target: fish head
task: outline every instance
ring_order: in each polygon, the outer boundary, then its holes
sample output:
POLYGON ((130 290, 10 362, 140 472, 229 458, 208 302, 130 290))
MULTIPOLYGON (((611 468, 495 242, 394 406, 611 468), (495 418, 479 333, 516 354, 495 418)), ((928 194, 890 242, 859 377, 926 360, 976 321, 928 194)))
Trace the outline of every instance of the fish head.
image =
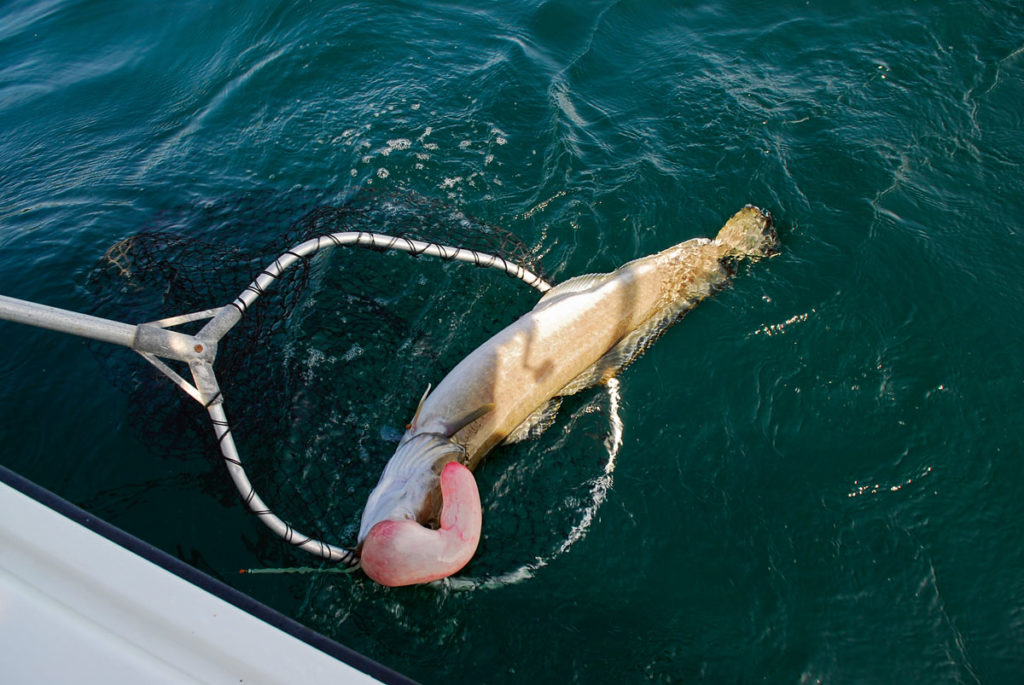
POLYGON ((475 553, 482 526, 482 515, 479 494, 473 475, 458 459, 465 454, 460 447, 443 436, 431 434, 421 434, 404 440, 386 467, 364 510, 357 545, 361 567, 370 578, 383 585, 396 586, 428 582, 449 576, 461 569, 475 553))

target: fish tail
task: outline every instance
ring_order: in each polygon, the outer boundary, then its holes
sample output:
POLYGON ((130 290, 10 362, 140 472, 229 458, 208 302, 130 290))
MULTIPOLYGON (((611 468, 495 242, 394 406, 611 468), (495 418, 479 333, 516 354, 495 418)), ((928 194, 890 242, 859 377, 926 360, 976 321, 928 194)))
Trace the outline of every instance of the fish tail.
POLYGON ((752 205, 747 205, 733 216, 720 231, 715 241, 726 249, 726 257, 756 259, 769 256, 776 253, 778 238, 770 213, 752 205))

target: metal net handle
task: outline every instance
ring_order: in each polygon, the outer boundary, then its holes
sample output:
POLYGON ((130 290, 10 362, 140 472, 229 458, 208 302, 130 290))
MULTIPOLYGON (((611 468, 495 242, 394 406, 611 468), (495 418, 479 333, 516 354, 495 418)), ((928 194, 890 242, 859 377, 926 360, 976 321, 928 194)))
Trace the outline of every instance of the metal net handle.
MULTIPOLYGON (((543 293, 553 287, 533 272, 501 257, 473 250, 368 232, 339 232, 308 240, 286 251, 277 258, 230 304, 219 309, 196 336, 197 346, 211 346, 215 350, 217 342, 239 321, 244 313, 289 267, 325 247, 350 245, 380 250, 400 250, 415 255, 431 255, 448 261, 456 260, 501 270, 543 293)), ((335 546, 300 532, 277 516, 256 492, 244 469, 231 433, 231 428, 223 407, 223 399, 212 368, 212 359, 208 352, 207 358, 189 361, 198 394, 197 400, 204 405, 210 416, 228 472, 245 503, 269 529, 290 544, 322 558, 356 568, 359 562, 353 550, 335 546)))

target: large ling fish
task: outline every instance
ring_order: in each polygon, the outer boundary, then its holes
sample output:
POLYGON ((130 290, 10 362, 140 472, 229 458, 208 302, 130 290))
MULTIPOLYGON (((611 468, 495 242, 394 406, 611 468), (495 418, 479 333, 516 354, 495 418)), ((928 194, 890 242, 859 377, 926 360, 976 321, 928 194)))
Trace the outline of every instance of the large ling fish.
POLYGON ((500 443, 517 441, 540 431, 552 420, 560 398, 609 380, 637 357, 661 332, 701 300, 729 282, 736 259, 763 257, 773 252, 777 240, 769 214, 749 205, 731 217, 714 240, 699 237, 629 263, 610 273, 579 276, 550 289, 530 311, 481 345, 449 372, 432 392, 429 388, 364 508, 357 543, 362 569, 373 580, 392 587, 441 579, 460 570, 474 554, 481 534, 481 503, 472 471, 487 452, 500 443))

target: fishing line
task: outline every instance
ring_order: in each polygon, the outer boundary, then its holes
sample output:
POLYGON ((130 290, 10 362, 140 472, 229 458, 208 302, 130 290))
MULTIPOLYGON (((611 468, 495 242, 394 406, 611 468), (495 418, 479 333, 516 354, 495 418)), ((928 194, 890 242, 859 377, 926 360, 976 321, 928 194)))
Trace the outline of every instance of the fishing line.
POLYGON ((340 567, 328 568, 306 567, 293 567, 271 568, 258 568, 240 569, 238 574, 247 575, 270 575, 293 574, 303 575, 324 574, 350 574, 357 570, 357 567, 340 567))

